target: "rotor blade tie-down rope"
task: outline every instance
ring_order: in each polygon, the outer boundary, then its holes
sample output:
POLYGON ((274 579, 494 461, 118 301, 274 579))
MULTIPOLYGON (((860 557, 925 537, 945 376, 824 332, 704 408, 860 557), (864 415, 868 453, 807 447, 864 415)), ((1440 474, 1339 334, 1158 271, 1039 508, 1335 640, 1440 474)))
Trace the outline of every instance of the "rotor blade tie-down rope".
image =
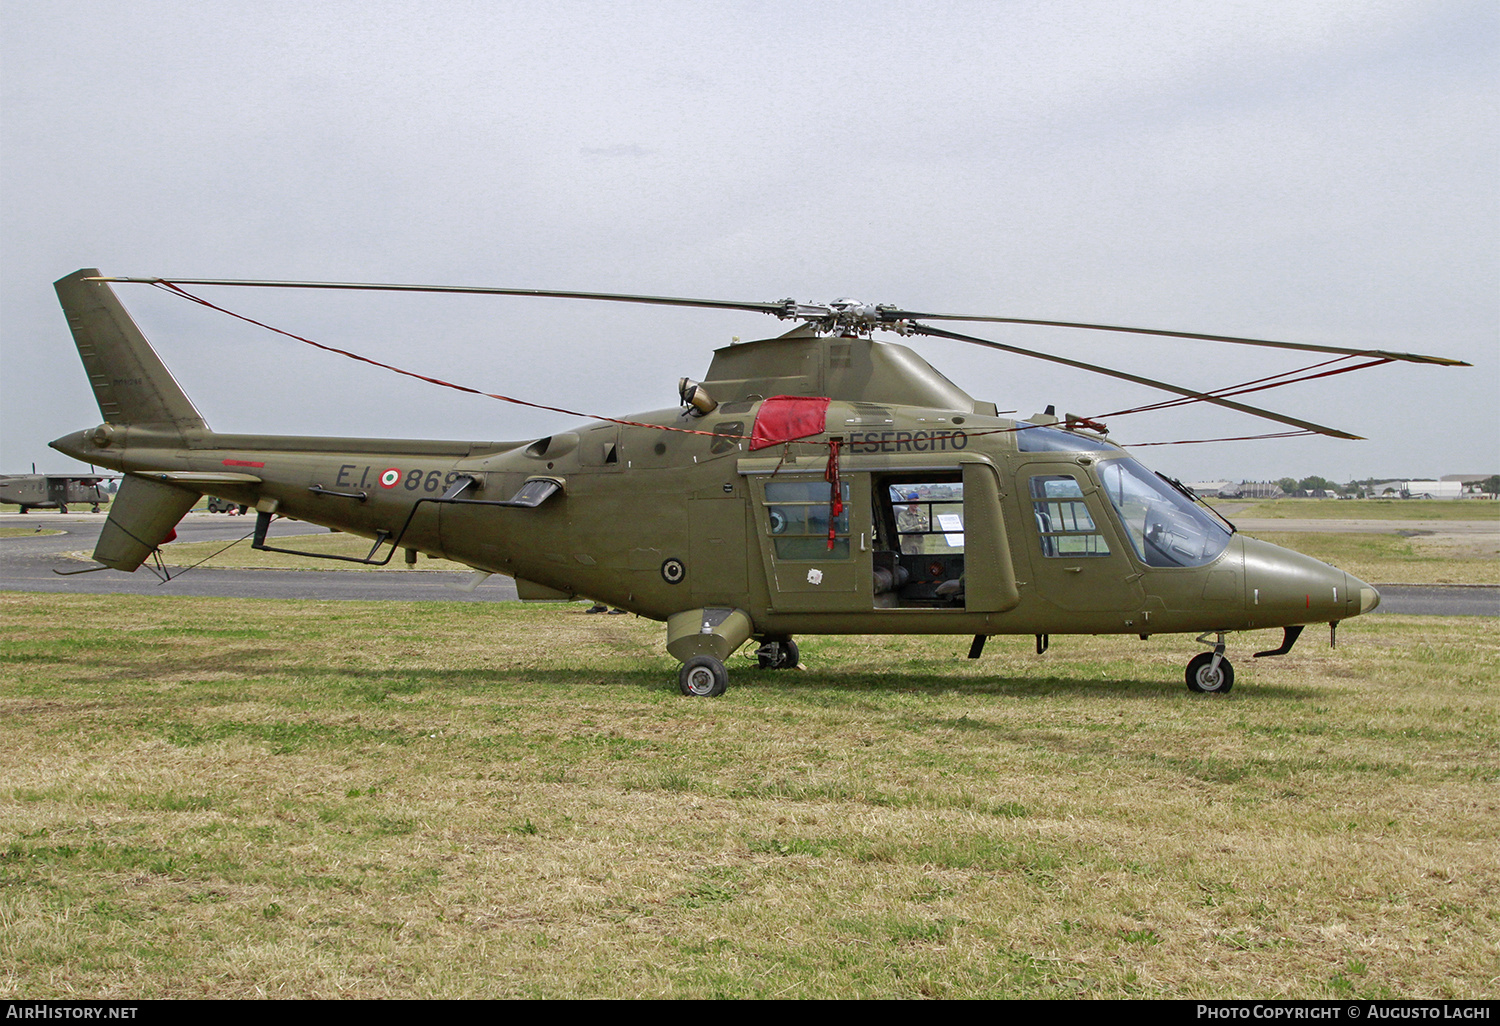
MULTIPOLYGON (((1334 359, 1310 365, 1306 367, 1207 392, 1206 396, 1225 397, 1245 394, 1377 366, 1394 361, 1387 358, 1379 358, 1363 363, 1312 374, 1305 373, 1315 369, 1355 358, 1351 356, 1342 356, 1334 359), (1287 378, 1277 382, 1277 378, 1287 378)), ((1203 400, 1192 397, 1181 397, 1152 404, 1102 415, 1108 417, 1172 408, 1203 400)))
MULTIPOLYGON (((168 281, 154 282, 154 286, 198 304, 321 350, 443 387, 504 402, 561 414, 629 426, 696 435, 713 436, 714 432, 638 422, 588 413, 532 402, 517 398, 483 391, 479 389, 424 375, 351 352, 317 342, 221 307, 191 293, 168 281)), ((745 438, 749 436, 721 435, 724 438, 745 438)))
MULTIPOLYGON (((150 283, 155 287, 199 305, 321 350, 435 385, 520 406, 621 425, 694 435, 749 440, 749 435, 733 435, 634 421, 577 411, 484 391, 411 371, 342 349, 320 343, 220 306, 189 292, 172 282, 162 280, 150 283)), ((1303 430, 1232 438, 1143 443, 1137 445, 1193 444, 1200 442, 1268 439, 1308 435, 1316 432, 1303 430)), ((1085 418, 1100 419, 1203 401, 1195 397, 1181 397, 1164 403, 1085 418)), ((968 432, 972 436, 1013 433, 1027 428, 1014 427, 968 432)), ((1237 393, 1232 390, 1272 379, 1263 379, 1204 393, 1205 396, 1237 393)), ((1387 358, 1315 376, 1320 377, 1390 362, 1387 358)), ((805 441, 801 444, 827 445, 836 470, 835 439, 827 443, 805 441)), ((1312 365, 1299 371, 1289 371, 1271 378, 1301 373, 1337 360, 1312 365)))

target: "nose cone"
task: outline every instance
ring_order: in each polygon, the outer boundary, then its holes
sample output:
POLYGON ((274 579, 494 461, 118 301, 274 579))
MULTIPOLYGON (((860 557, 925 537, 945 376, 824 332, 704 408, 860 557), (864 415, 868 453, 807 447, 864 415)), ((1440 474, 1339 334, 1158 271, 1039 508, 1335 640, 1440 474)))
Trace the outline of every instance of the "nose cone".
POLYGON ((73 458, 88 462, 87 457, 93 454, 95 448, 90 439, 91 431, 78 431, 59 438, 49 443, 49 447, 53 448, 73 458))
POLYGON ((109 467, 113 469, 124 469, 122 460, 124 433, 129 429, 122 425, 118 427, 105 423, 91 429, 74 432, 50 442, 49 446, 79 461, 109 467))
POLYGON ((1267 626, 1336 621, 1369 612, 1378 606, 1380 597, 1376 589, 1336 568, 1298 552, 1252 538, 1244 538, 1247 607, 1257 623, 1267 626))

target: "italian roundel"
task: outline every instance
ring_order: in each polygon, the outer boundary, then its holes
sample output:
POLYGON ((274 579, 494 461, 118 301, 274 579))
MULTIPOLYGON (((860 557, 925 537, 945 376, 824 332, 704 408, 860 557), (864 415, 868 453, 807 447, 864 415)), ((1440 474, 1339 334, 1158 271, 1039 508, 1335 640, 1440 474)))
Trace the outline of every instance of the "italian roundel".
POLYGON ((379 480, 382 487, 389 489, 395 487, 399 481, 402 473, 396 468, 389 468, 381 474, 379 480))

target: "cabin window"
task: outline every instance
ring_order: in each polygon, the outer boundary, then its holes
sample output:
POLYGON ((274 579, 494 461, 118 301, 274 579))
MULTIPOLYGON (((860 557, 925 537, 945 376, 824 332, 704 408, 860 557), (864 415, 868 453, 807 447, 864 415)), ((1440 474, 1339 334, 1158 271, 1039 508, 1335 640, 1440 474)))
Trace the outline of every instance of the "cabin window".
POLYGON ((895 539, 902 554, 960 554, 964 551, 963 486, 961 482, 914 482, 887 485, 889 502, 895 514, 895 539))
POLYGON ((744 439, 744 421, 719 422, 714 428, 710 446, 711 454, 716 455, 736 450, 744 439))
POLYGON ((963 608, 965 529, 963 478, 960 473, 928 472, 879 475, 874 480, 873 589, 876 606, 894 608, 963 608))
POLYGON ((1064 475, 1037 475, 1030 478, 1030 492, 1043 555, 1047 557, 1068 558, 1107 556, 1111 553, 1107 542, 1095 523, 1077 479, 1064 475))
POLYGON ((832 518, 833 546, 829 545, 831 485, 820 479, 768 481, 765 487, 766 524, 773 541, 777 559, 807 560, 848 559, 850 555, 849 520, 849 484, 841 483, 843 509, 837 518, 832 518))

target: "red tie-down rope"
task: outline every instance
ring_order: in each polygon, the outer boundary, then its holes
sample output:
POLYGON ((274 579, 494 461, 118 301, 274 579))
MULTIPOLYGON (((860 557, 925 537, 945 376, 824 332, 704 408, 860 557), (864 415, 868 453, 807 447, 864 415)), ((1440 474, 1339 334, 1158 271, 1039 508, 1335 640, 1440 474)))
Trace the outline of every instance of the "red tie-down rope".
POLYGON ((827 546, 829 551, 833 550, 835 543, 837 519, 843 512, 843 506, 839 473, 839 454, 841 439, 835 437, 828 440, 829 454, 824 476, 831 486, 831 512, 827 546))
MULTIPOLYGON (((1207 396, 1222 398, 1250 393, 1373 367, 1392 362, 1390 358, 1376 358, 1363 363, 1337 368, 1313 374, 1307 372, 1358 358, 1353 355, 1345 355, 1310 365, 1299 369, 1280 373, 1203 393, 1207 396)), ((1112 417, 1171 408, 1203 400, 1196 397, 1179 397, 1156 403, 1100 415, 1102 417, 1112 417)), ((1282 437, 1288 434, 1314 433, 1303 431, 1253 437, 1282 437)))
MULTIPOLYGON (((270 325, 219 306, 193 294, 170 282, 162 281, 151 283, 157 287, 203 306, 319 349, 432 384, 517 405, 588 419, 603 421, 622 425, 697 435, 713 436, 714 432, 639 422, 581 412, 559 407, 536 403, 504 395, 484 392, 478 389, 421 374, 388 364, 345 350, 323 344, 270 325)), ((743 436, 719 435, 726 438, 737 438, 743 436)))

